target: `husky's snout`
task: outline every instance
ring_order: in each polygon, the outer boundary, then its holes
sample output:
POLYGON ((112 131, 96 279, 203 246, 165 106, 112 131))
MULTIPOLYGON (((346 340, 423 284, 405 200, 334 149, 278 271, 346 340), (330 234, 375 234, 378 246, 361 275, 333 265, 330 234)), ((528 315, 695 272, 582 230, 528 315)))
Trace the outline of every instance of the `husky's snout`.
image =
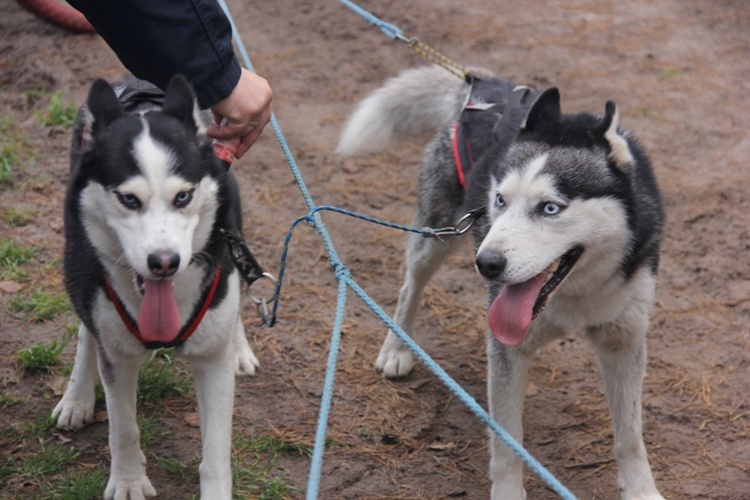
POLYGON ((174 275, 179 268, 180 260, 180 256, 176 252, 170 251, 162 251, 160 252, 155 252, 148 255, 147 260, 148 268, 155 276, 166 277, 174 275))
POLYGON ((505 256, 496 251, 482 251, 476 256, 475 263, 477 271, 485 278, 492 281, 498 280, 504 272, 507 265, 507 260, 505 256))

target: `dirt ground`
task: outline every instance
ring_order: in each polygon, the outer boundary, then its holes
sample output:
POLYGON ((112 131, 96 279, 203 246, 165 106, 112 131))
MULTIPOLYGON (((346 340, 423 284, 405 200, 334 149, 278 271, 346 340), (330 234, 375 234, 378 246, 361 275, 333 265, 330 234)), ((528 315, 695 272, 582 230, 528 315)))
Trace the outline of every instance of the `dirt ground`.
MULTIPOLYGON (((560 87, 564 111, 603 111, 606 99, 617 101, 625 125, 635 131, 651 155, 665 198, 667 220, 658 295, 649 338, 649 361, 643 396, 645 439, 657 483, 666 498, 741 499, 750 496, 750 443, 748 439, 750 362, 750 179, 750 3, 743 0, 564 0, 558 1, 420 0, 407 2, 367 0, 361 5, 464 65, 486 67, 517 83, 560 87)), ((402 44, 391 41, 337 2, 245 2, 230 0, 229 5, 255 67, 275 88, 274 110, 316 203, 334 205, 406 225, 412 217, 421 144, 407 144, 387 153, 352 159, 332 155, 342 124, 360 98, 403 69, 426 63, 402 44)), ((33 222, 20 226, 0 220, 0 239, 17 239, 38 249, 30 278, 0 291, 0 390, 23 400, 0 411, 0 429, 18 428, 52 409, 58 398, 45 378, 22 373, 17 363, 18 350, 58 338, 75 317, 69 312, 50 322, 32 322, 10 309, 10 301, 40 286, 61 293, 62 201, 68 174, 69 131, 63 127, 41 127, 34 112, 47 104, 25 91, 43 88, 81 105, 94 78, 119 79, 124 69, 97 35, 73 35, 41 22, 12 2, 0 3, 0 115, 11 116, 33 150, 14 171, 13 185, 0 191, 0 211, 33 211, 33 222)), ((332 445, 324 457, 320 498, 485 498, 489 493, 487 433, 483 425, 420 363, 405 381, 385 381, 371 369, 386 330, 351 292, 346 312, 329 433, 332 445)), ((256 376, 238 379, 234 427, 303 444, 313 442, 335 305, 336 283, 319 236, 304 226, 294 231, 277 327, 257 327, 253 306, 245 304, 246 329, 262 366, 256 376)), ((609 417, 592 351, 581 337, 573 336, 543 350, 534 363, 525 412, 525 443, 531 453, 580 498, 616 498, 617 490, 609 417)), ((427 352, 485 406, 484 291, 468 246, 429 284, 414 336, 427 352)), ((271 271, 277 273, 283 239, 292 221, 308 212, 270 127, 248 156, 235 164, 244 196, 245 232, 257 257, 271 271)), ((391 314, 400 287, 405 236, 400 232, 333 214, 324 216, 340 257, 363 288, 391 314)), ((199 454, 199 432, 190 422, 196 406, 177 402, 166 409, 164 419, 177 438, 149 450, 186 461, 199 454)), ((105 422, 63 436, 82 453, 81 467, 108 467, 105 422)), ((151 460, 148 473, 163 498, 182 498, 198 490, 196 482, 165 473, 151 460)), ((307 485, 309 458, 280 455, 277 472, 301 492, 307 485)), ((1 432, 0 462, 30 451, 1 432)), ((526 483, 530 498, 555 498, 554 493, 529 472, 526 483)), ((6 498, 34 496, 33 487, 8 483, 0 492, 6 498)), ((62 353, 65 364, 73 362, 74 342, 62 353)))

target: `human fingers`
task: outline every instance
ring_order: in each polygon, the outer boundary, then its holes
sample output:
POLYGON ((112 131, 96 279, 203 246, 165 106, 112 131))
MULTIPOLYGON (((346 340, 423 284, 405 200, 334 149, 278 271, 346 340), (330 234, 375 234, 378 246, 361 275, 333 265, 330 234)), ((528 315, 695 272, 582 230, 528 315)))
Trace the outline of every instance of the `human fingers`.
POLYGON ((262 129, 270 118, 270 105, 273 94, 267 81, 263 78, 243 68, 239 81, 229 96, 212 107, 212 111, 216 122, 221 124, 211 126, 207 131, 209 136, 221 139, 239 139, 251 135, 258 136, 252 132, 258 128, 262 129))
POLYGON ((250 148, 260 136, 264 128, 270 120, 271 114, 271 109, 269 106, 262 114, 260 118, 258 118, 253 127, 248 134, 242 137, 238 146, 236 156, 237 158, 241 158, 250 148))

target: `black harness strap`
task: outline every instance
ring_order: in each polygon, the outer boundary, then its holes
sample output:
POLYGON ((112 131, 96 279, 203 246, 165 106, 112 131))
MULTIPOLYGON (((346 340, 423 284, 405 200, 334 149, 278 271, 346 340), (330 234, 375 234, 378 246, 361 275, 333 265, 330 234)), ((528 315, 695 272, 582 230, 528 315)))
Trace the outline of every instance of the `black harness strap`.
POLYGON ((264 276, 264 271, 253 255, 244 239, 240 236, 228 232, 222 229, 222 234, 229 247, 232 259, 241 276, 249 286, 259 279, 264 276))
POLYGON ((122 85, 115 88, 119 100, 125 110, 129 112, 133 110, 140 104, 148 103, 160 108, 164 105, 165 92, 155 86, 147 88, 133 88, 126 85, 122 85))
POLYGON ((477 160, 494 144, 498 142, 511 143, 524 126, 526 118, 534 104, 543 91, 516 85, 512 82, 491 78, 485 79, 467 73, 467 81, 471 87, 460 115, 454 126, 452 141, 454 158, 460 183, 466 189, 472 169, 477 160))

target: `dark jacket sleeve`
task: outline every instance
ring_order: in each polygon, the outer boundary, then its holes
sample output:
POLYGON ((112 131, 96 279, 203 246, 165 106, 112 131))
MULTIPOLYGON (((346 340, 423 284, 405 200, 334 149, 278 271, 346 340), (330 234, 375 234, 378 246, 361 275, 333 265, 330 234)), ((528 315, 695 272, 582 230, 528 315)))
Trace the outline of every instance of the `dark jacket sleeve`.
POLYGON ((236 85, 240 75, 240 66, 233 50, 230 24, 216 0, 69 0, 70 4, 83 13, 123 63, 136 77, 147 80, 164 89, 173 75, 182 73, 194 85, 200 105, 206 108, 228 96, 236 85))

